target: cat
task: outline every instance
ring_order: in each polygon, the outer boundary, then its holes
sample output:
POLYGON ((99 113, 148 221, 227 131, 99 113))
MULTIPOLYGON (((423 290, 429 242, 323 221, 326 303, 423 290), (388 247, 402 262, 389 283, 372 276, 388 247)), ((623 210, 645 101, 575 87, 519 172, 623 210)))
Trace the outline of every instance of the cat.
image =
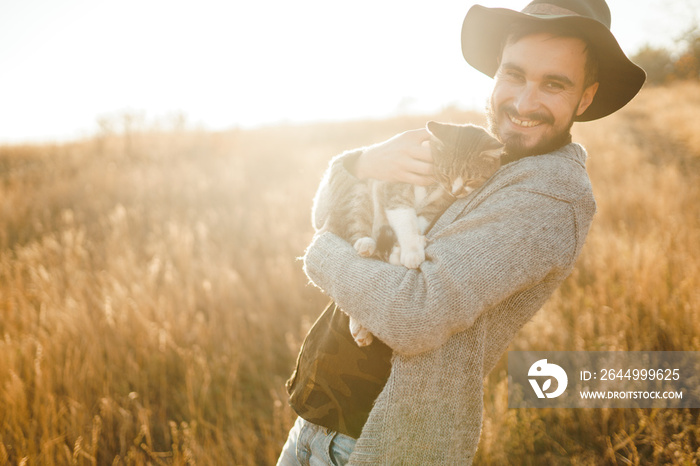
MULTIPOLYGON (((347 218, 336 219, 335 226, 343 231, 339 234, 351 243, 362 257, 376 257, 394 264, 416 270, 425 259, 425 233, 434 220, 455 200, 466 196, 484 184, 500 167, 500 157, 503 145, 483 128, 473 125, 454 125, 431 121, 425 126, 430 135, 430 144, 436 182, 429 186, 420 186, 397 182, 388 182, 369 179, 356 184, 352 192, 349 205, 340 209, 347 218)), ((350 328, 352 336, 359 346, 366 346, 372 343, 373 335, 356 320, 350 317, 350 328)))

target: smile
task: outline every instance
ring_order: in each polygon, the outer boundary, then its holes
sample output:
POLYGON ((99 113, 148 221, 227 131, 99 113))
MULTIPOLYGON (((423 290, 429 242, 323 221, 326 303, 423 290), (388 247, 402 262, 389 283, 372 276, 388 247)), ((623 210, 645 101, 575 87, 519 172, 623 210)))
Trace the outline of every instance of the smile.
POLYGON ((509 114, 507 114, 511 122, 518 126, 526 128, 530 128, 533 127, 538 126, 543 123, 542 121, 538 120, 528 120, 526 121, 518 119, 509 114))

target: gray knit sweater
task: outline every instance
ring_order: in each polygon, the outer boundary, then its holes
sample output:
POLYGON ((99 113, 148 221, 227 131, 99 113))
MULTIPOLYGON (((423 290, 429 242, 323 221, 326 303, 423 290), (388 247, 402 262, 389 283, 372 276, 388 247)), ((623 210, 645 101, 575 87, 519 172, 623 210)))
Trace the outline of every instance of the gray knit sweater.
MULTIPOLYGON (((351 457, 350 464, 435 465, 470 464, 479 442, 483 407, 483 380, 509 345, 516 332, 532 317, 571 271, 583 245, 596 208, 585 166, 586 151, 574 142, 554 152, 526 158, 503 166, 482 188, 448 208, 427 235, 426 261, 416 270, 360 257, 349 243, 328 232, 317 235, 304 256, 305 271, 311 281, 329 295, 342 308, 393 349, 392 370, 386 386, 377 399, 351 457)), ((356 180, 343 166, 345 154, 333 159, 315 198, 313 217, 317 229, 323 224, 334 204, 356 180)))

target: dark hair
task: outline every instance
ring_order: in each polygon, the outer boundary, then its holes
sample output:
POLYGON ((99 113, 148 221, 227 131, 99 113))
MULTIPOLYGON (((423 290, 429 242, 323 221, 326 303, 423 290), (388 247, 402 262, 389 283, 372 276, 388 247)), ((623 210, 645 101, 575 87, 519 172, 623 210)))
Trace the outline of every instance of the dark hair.
POLYGON ((527 36, 542 33, 550 34, 555 37, 577 38, 583 41, 585 45, 586 62, 584 66, 584 89, 598 81, 598 75, 599 71, 598 62, 598 58, 596 52, 587 40, 586 35, 576 28, 560 23, 537 23, 528 21, 514 22, 510 31, 501 45, 501 55, 505 46, 517 42, 527 36))

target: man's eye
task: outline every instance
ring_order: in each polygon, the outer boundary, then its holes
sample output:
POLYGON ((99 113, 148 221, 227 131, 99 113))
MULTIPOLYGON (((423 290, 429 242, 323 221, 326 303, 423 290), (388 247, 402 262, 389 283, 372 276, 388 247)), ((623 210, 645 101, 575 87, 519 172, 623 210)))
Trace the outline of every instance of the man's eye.
POLYGON ((548 82, 544 84, 546 88, 547 89, 551 91, 559 91, 564 89, 564 87, 561 83, 555 82, 548 82))
POLYGON ((515 71, 505 71, 504 74, 505 77, 511 80, 518 81, 522 80, 522 74, 515 71))

